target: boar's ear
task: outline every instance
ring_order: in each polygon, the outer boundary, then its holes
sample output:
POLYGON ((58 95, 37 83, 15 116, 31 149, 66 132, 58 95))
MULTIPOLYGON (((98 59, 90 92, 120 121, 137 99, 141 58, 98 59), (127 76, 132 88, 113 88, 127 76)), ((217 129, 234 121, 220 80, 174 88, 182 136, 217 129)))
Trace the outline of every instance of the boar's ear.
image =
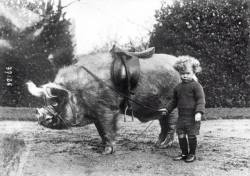
POLYGON ((68 91, 64 89, 52 88, 50 88, 48 92, 50 93, 51 97, 66 98, 68 95, 68 91))

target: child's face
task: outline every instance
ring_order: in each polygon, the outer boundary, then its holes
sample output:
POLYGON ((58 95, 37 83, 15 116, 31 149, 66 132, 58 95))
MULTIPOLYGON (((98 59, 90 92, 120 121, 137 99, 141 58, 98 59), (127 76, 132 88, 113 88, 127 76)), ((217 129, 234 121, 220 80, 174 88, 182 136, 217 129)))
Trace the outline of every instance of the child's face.
POLYGON ((182 81, 184 82, 188 82, 194 79, 195 75, 192 69, 190 68, 189 68, 185 69, 185 70, 180 72, 180 76, 182 81))

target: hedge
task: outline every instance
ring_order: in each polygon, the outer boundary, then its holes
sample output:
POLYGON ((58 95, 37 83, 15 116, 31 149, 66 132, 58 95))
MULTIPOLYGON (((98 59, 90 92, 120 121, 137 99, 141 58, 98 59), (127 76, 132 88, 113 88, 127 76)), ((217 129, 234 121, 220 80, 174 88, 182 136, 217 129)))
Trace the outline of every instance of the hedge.
POLYGON ((207 107, 239 107, 250 106, 250 94, 249 87, 245 82, 245 78, 249 73, 249 47, 248 43, 249 39, 249 11, 248 2, 243 0, 180 0, 171 5, 167 5, 163 3, 161 8, 156 11, 155 17, 157 21, 150 38, 150 46, 156 46, 156 52, 172 54, 177 56, 182 55, 190 55, 200 60, 203 71, 198 77, 200 82, 204 86, 204 90, 206 95, 207 107))

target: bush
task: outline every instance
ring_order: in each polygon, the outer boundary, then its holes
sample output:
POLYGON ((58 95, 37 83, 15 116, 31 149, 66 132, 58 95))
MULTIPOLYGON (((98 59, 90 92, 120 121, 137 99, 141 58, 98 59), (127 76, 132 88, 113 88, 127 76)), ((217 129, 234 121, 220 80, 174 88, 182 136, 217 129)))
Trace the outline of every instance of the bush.
POLYGON ((249 27, 248 23, 249 19, 249 9, 246 1, 242 0, 181 0, 175 2, 171 7, 163 3, 161 9, 157 11, 155 16, 157 21, 150 39, 150 45, 156 47, 156 52, 161 52, 176 55, 190 55, 199 59, 203 68, 203 72, 198 76, 204 88, 208 107, 237 107, 250 106, 248 87, 245 82, 245 78, 249 73, 249 62, 247 57, 248 53, 249 27))
POLYGON ((71 34, 69 30, 70 24, 69 20, 64 18, 65 13, 61 12, 63 8, 60 3, 60 0, 56 10, 52 7, 56 6, 50 1, 40 3, 39 1, 34 1, 34 4, 25 0, 21 1, 7 1, 9 6, 15 5, 17 10, 24 7, 29 9, 35 13, 42 13, 42 17, 37 22, 23 30, 16 29, 15 27, 9 19, 3 15, 0 17, 0 21, 4 22, 0 29, 0 37, 11 44, 11 49, 0 50, 0 64, 1 62, 0 71, 1 73, 0 78, 1 82, 0 99, 0 106, 36 106, 41 104, 42 102, 31 96, 27 91, 25 84, 26 80, 31 80, 40 85, 53 80, 58 69, 73 62, 74 55, 73 54, 73 48, 74 50, 71 34))

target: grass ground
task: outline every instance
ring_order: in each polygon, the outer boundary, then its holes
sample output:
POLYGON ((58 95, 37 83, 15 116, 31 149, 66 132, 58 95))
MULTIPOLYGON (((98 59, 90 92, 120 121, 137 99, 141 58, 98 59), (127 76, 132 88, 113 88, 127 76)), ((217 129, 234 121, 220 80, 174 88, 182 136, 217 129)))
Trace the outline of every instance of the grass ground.
MULTIPOLYGON (((204 117, 205 120, 228 119, 250 119, 250 108, 207 108, 204 117)), ((4 107, 0 107, 0 121, 3 120, 11 120, 18 121, 16 120, 23 121, 35 121, 37 120, 35 116, 35 108, 22 108, 4 107)))

